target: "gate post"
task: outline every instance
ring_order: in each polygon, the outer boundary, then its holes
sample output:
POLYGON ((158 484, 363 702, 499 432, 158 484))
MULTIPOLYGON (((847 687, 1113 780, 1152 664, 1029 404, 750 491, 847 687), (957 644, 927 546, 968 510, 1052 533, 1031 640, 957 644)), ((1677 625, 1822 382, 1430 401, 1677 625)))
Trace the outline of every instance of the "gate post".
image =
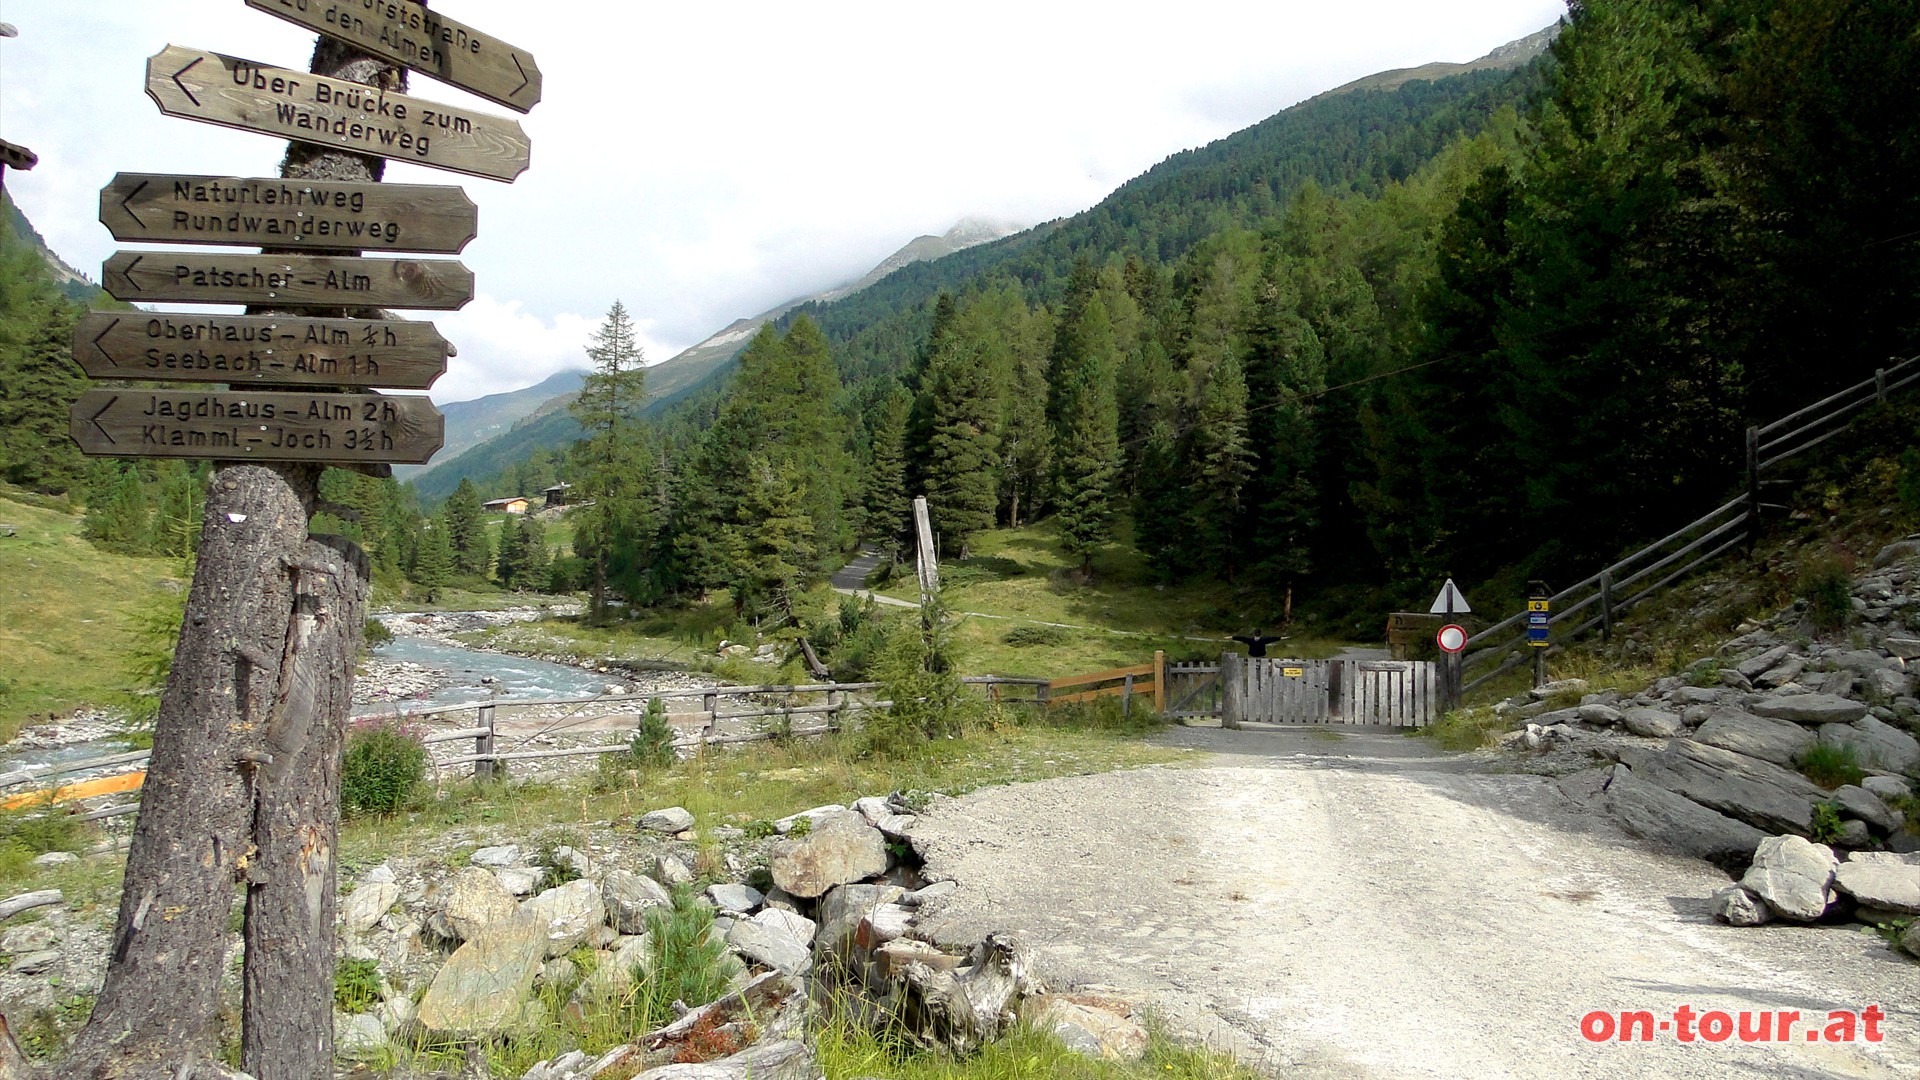
POLYGON ((1156 713, 1165 714, 1168 697, 1168 676, 1165 650, 1156 650, 1154 657, 1154 682, 1153 699, 1156 713))
POLYGON ((1755 551, 1762 530, 1760 483, 1760 434, 1758 426, 1749 426, 1747 430, 1745 451, 1747 468, 1747 541, 1746 545, 1749 556, 1755 551))
POLYGON ((1242 658, 1238 653, 1226 652, 1221 657, 1219 676, 1222 687, 1223 706, 1222 711, 1222 728, 1239 729, 1245 714, 1243 697, 1244 687, 1242 658))

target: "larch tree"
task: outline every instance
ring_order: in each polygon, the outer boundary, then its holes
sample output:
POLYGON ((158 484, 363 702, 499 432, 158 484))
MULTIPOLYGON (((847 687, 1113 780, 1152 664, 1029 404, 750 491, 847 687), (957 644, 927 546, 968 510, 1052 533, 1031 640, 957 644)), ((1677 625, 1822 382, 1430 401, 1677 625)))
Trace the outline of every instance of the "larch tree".
POLYGON ((623 304, 616 299, 586 350, 592 366, 569 409, 585 435, 574 445, 575 487, 582 504, 573 512, 576 524, 575 550, 591 563, 591 620, 605 622, 611 564, 635 565, 639 549, 651 548, 658 525, 647 450, 638 415, 645 402, 644 358, 631 320, 623 304))

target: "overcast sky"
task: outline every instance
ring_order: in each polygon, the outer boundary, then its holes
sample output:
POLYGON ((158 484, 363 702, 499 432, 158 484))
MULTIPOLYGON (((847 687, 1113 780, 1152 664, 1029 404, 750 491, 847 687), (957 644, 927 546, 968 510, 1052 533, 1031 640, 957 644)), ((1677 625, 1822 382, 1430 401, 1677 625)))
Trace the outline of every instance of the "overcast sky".
MULTIPOLYGON (((460 257, 478 276, 478 297, 462 311, 429 316, 461 351, 432 393, 444 402, 517 388, 583 362, 585 339, 617 297, 636 318, 650 363, 663 360, 736 319, 856 277, 906 242, 974 215, 1028 225, 1081 211, 1168 155, 1217 139, 1323 90, 1377 71, 1441 60, 1463 62, 1548 25, 1564 12, 1563 0, 1237 0, 1148 5, 979 0, 969 3, 651 3, 437 0, 435 9, 535 54, 544 76, 544 100, 521 120, 533 143, 532 168, 511 185, 396 162, 388 181, 462 185, 480 208, 480 235, 460 257)), ((0 42, 0 136, 38 152, 38 169, 7 174, 7 188, 57 253, 93 277, 116 244, 97 220, 98 190, 118 171, 269 176, 284 145, 268 137, 163 116, 143 92, 146 58, 171 44, 217 51, 280 67, 306 68, 312 34, 233 0, 0 0, 0 14, 21 36, 0 42)), ((412 94, 503 115, 507 111, 415 73, 412 94)))

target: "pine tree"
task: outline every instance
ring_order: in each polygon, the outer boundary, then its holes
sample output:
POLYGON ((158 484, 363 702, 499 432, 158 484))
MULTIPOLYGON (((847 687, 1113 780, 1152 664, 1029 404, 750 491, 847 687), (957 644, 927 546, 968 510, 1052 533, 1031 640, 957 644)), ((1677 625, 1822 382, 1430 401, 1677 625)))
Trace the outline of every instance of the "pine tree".
POLYGON ((429 521, 418 549, 411 580, 425 590, 425 598, 428 603, 435 602, 439 592, 447 583, 453 569, 454 555, 445 518, 429 521))
POLYGON ((1247 390, 1239 361, 1231 353, 1214 364, 1206 377, 1191 434, 1192 502, 1188 515, 1189 541, 1200 563, 1224 580, 1232 581, 1241 561, 1243 490, 1253 469, 1254 455, 1248 440, 1247 390))
POLYGON ((927 470, 929 508, 932 524, 942 540, 942 549, 967 558, 970 535, 993 526, 997 502, 993 469, 998 441, 996 430, 999 408, 989 374, 976 345, 955 335, 945 342, 930 366, 932 417, 927 470))
POLYGON ((462 478, 442 508, 455 558, 456 573, 484 577, 490 572, 493 560, 482 504, 476 488, 470 479, 462 478))
POLYGON ((497 582, 502 588, 514 589, 523 574, 526 558, 525 534, 517 525, 518 519, 510 516, 501 523, 497 548, 495 576, 497 582))
POLYGON ((13 237, 9 226, 0 231, 0 372, 0 480, 43 492, 60 493, 78 485, 86 473, 85 460, 68 435, 68 407, 85 388, 86 380, 72 360, 72 329, 77 310, 54 289, 38 252, 13 237))
POLYGON ((777 466, 764 457, 755 455, 748 463, 748 484, 741 508, 743 519, 727 528, 724 542, 728 551, 736 613, 755 618, 771 610, 792 616, 794 597, 805 580, 805 570, 818 559, 812 520, 802 507, 803 489, 796 466, 777 466))
POLYGON ((911 504, 906 485, 906 452, 905 441, 910 399, 904 390, 896 386, 881 399, 873 415, 872 459, 865 488, 865 503, 869 532, 882 541, 890 553, 898 558, 903 538, 908 533, 911 504))
POLYGON ((576 524, 575 552, 592 564, 590 619, 604 622, 610 582, 619 584, 632 602, 648 602, 654 594, 644 583, 648 569, 658 556, 659 513, 651 469, 652 456, 639 425, 638 415, 645 401, 643 358, 630 317, 617 299, 586 350, 592 365, 578 396, 568 407, 586 435, 573 447, 577 496, 584 502, 572 513, 576 524))
POLYGON ((1064 543, 1070 554, 1082 558, 1082 574, 1091 577, 1093 552, 1111 538, 1111 518, 1119 460, 1117 404, 1114 394, 1114 344, 1104 305, 1098 296, 1090 296, 1075 317, 1062 323, 1061 344, 1055 348, 1056 406, 1054 501, 1064 543))

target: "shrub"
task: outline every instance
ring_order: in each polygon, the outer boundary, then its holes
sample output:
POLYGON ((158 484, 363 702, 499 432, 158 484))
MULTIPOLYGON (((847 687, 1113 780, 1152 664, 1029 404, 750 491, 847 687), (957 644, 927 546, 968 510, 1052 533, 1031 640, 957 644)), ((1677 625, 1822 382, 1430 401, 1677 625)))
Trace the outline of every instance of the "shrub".
POLYGON ((405 805, 424 781, 428 754, 418 734, 408 729, 397 719, 379 718, 354 724, 348 733, 341 775, 341 802, 343 813, 392 814, 405 805))
POLYGON ((636 1002, 650 1028, 674 1019, 672 1004, 675 1000, 691 1005, 708 1003, 724 992, 731 976, 725 943, 711 935, 714 909, 699 901, 688 886, 674 886, 672 907, 649 908, 645 918, 652 937, 650 947, 652 962, 636 1002))
POLYGON ((1851 576, 1839 559, 1827 556, 1814 559, 1803 566, 1795 591, 1806 601, 1808 616, 1817 630, 1829 633, 1845 628, 1852 614, 1851 576))
POLYGON ((889 636, 876 673, 891 704, 886 710, 868 713, 862 730, 867 752, 885 755, 910 753, 935 736, 956 734, 962 726, 963 712, 962 685, 954 672, 938 670, 938 651, 920 627, 909 621, 898 624, 889 636))
POLYGON ((652 697, 636 731, 629 741, 629 757, 634 768, 668 768, 676 762, 676 754, 674 748, 675 734, 667 719, 667 710, 661 698, 652 697))
POLYGON ((370 617, 365 620, 364 624, 363 643, 364 647, 371 649, 391 642, 394 638, 392 631, 379 619, 370 617))
POLYGON ((1812 805, 1811 824, 1812 839, 1820 844, 1836 845, 1843 836, 1843 824, 1839 804, 1832 802, 1823 802, 1812 805))
POLYGON ((1053 646, 1064 644, 1068 639, 1068 634, 1061 628, 1049 626, 1034 625, 1017 627, 1007 632, 1002 639, 1005 644, 1016 647, 1053 646))
POLYGON ((1448 712, 1441 719, 1417 731, 1422 735, 1433 739, 1444 748, 1451 750, 1473 750, 1493 745, 1501 734, 1512 729, 1513 725, 1504 718, 1496 715, 1489 709, 1461 709, 1448 712))
POLYGON ((377 960, 344 958, 337 961, 334 979, 334 998, 337 1008, 349 1014, 364 1013, 379 1000, 379 973, 377 960))
POLYGON ((1801 753, 1796 759, 1796 764, 1802 773, 1821 786, 1830 790, 1846 785, 1859 783, 1866 774, 1849 746, 1816 744, 1801 753))

